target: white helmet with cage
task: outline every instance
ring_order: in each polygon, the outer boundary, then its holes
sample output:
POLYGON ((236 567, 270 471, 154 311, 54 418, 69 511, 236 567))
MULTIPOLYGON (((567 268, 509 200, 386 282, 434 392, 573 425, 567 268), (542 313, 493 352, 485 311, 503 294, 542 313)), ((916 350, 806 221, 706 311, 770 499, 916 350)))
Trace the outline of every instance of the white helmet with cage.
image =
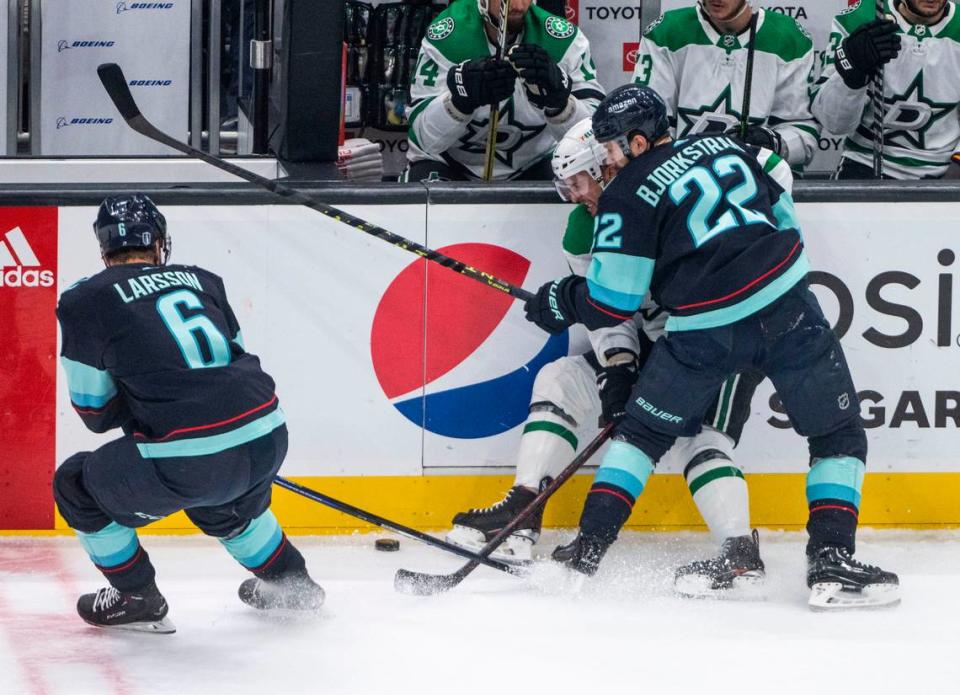
POLYGON ((602 186, 603 179, 602 172, 596 153, 598 145, 594 137, 591 118, 587 117, 570 128, 557 145, 552 157, 552 167, 558 192, 563 200, 569 200, 570 184, 568 180, 583 171, 602 186))

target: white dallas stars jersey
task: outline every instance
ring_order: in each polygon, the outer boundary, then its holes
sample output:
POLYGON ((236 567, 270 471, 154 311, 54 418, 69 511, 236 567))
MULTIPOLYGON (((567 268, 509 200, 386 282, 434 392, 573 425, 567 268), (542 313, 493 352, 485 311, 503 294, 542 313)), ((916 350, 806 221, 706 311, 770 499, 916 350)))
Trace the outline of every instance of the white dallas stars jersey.
MULTIPOLYGON (((490 115, 490 106, 482 106, 463 120, 456 118, 443 102, 449 99, 446 78, 450 68, 464 61, 493 55, 495 50, 486 35, 476 0, 457 0, 430 25, 422 44, 411 87, 412 109, 410 116, 408 160, 413 161, 428 159, 443 161, 475 178, 482 178, 490 115)), ((518 78, 512 98, 501 103, 493 178, 502 180, 512 178, 551 155, 558 141, 572 125, 591 115, 605 93, 597 80, 588 40, 574 25, 532 5, 525 16, 523 29, 516 42, 539 44, 571 79, 571 103, 557 117, 549 119, 528 101, 522 82, 518 78)))
MULTIPOLYGON (((739 123, 742 111, 750 28, 738 35, 720 34, 696 7, 669 10, 645 30, 641 43, 634 76, 635 83, 651 87, 665 99, 676 137, 721 131, 739 123)), ((795 168, 810 162, 816 148, 820 130, 809 111, 809 97, 813 79, 814 53, 811 39, 794 19, 782 14, 760 9, 758 13, 749 122, 773 128, 780 134, 787 149, 787 160, 795 168)))
MULTIPOLYGON (((901 52, 884 67, 884 97, 886 104, 883 174, 898 179, 913 179, 943 176, 960 141, 960 118, 957 113, 960 102, 960 18, 957 6, 948 2, 945 17, 934 26, 912 25, 885 0, 886 11, 897 21, 902 43, 901 52)), ((869 167, 873 165, 873 118, 868 86, 855 91, 847 87, 835 67, 835 53, 842 40, 858 27, 875 19, 875 4, 861 2, 835 18, 813 105, 813 112, 828 130, 846 136, 843 157, 869 167)))

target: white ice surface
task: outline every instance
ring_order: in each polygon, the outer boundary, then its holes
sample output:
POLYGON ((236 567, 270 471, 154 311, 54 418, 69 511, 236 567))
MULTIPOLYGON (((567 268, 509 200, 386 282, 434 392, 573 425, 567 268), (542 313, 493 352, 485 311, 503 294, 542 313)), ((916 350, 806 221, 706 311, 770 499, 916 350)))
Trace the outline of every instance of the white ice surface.
MULTIPOLYGON (((104 583, 73 538, 7 538, 0 540, 0 694, 254 693, 261 695, 304 693, 384 695, 485 694, 743 694, 946 695, 960 692, 960 532, 860 531, 858 557, 899 573, 903 587, 903 604, 893 609, 827 614, 809 612, 804 580, 803 533, 761 532, 761 547, 769 577, 755 600, 686 600, 670 594, 673 567, 713 551, 705 534, 623 534, 597 576, 576 599, 563 594, 561 572, 546 563, 524 581, 482 568, 445 596, 421 598, 395 594, 391 581, 397 568, 450 572, 461 561, 404 538, 396 554, 373 550, 374 535, 292 539, 305 553, 311 572, 327 590, 327 604, 319 616, 284 621, 250 610, 236 599, 236 587, 247 576, 213 540, 200 537, 144 537, 179 632, 171 636, 104 632, 85 626, 74 613, 75 597, 104 583)), ((538 547, 548 551, 562 535, 550 532, 538 547)))

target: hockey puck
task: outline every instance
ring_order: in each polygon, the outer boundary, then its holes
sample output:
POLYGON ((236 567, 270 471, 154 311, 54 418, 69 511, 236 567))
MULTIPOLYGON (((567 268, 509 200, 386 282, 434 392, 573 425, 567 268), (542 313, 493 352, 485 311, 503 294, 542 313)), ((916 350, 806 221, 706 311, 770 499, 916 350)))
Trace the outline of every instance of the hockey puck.
POLYGON ((399 540, 388 538, 380 538, 375 541, 375 548, 380 551, 389 552, 398 551, 400 547, 399 540))

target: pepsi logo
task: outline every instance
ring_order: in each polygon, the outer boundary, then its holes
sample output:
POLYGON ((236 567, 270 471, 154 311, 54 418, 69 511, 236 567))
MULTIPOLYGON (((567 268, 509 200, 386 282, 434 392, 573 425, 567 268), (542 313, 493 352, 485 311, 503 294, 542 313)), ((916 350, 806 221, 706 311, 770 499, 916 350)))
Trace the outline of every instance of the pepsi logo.
MULTIPOLYGON (((528 324, 506 319, 515 299, 436 264, 417 259, 401 271, 388 286, 377 307, 371 329, 371 355, 375 375, 383 391, 397 411, 415 425, 442 436, 463 439, 474 439, 498 435, 520 425, 526 418, 534 378, 542 366, 567 354, 568 334, 547 337, 528 324), (527 357, 519 346, 527 343, 534 335, 537 347, 527 357)), ((485 243, 460 243, 437 250, 516 285, 522 285, 530 266, 529 260, 507 248, 485 243)))

